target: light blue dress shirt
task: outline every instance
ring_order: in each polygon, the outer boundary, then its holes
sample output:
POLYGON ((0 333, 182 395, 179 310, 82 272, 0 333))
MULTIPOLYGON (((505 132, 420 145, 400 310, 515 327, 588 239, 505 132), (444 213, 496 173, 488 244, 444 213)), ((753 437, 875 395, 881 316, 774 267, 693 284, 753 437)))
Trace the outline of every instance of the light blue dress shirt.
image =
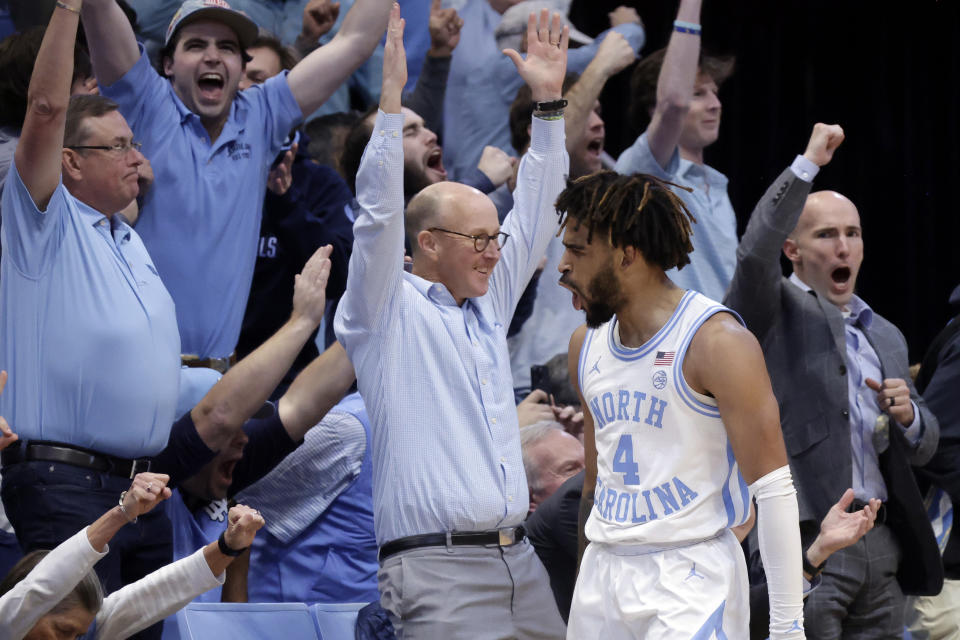
POLYGON ((205 357, 224 357, 233 352, 238 338, 253 275, 267 173, 290 129, 300 121, 301 113, 283 73, 237 95, 221 134, 212 145, 199 117, 188 109, 176 95, 170 82, 156 74, 143 54, 136 64, 113 86, 100 86, 102 94, 116 101, 153 167, 155 180, 145 199, 137 229, 176 305, 183 352, 205 357))
POLYGON ((346 292, 340 303, 335 320, 336 333, 354 365, 373 428, 374 507, 377 544, 411 535, 451 531, 474 531, 521 524, 528 510, 528 490, 520 452, 519 433, 505 333, 514 309, 559 223, 552 204, 565 184, 569 164, 564 144, 563 121, 533 120, 531 149, 521 162, 515 195, 516 207, 507 217, 501 229, 511 235, 491 276, 487 294, 458 306, 444 284, 427 281, 403 270, 404 230, 402 115, 379 113, 357 177, 360 211, 354 229, 354 244, 346 292))
MULTIPOLYGON (((866 501, 874 497, 884 502, 887 498, 887 490, 879 467, 878 452, 874 444, 874 432, 877 419, 881 414, 877 401, 877 393, 868 387, 865 382, 868 377, 881 383, 884 379, 879 358, 864 332, 870 328, 873 320, 873 310, 861 299, 854 294, 843 313, 846 350, 845 357, 847 369, 852 465, 852 486, 856 498, 866 501)), ((890 419, 890 428, 900 428, 911 444, 918 443, 921 433, 921 423, 919 408, 913 402, 914 421, 905 427, 890 419)), ((791 274, 790 281, 805 291, 812 290, 795 274, 791 274)))
MULTIPOLYGON (((443 150, 445 168, 451 173, 452 179, 459 180, 477 165, 485 145, 495 146, 512 155, 517 154, 510 143, 509 108, 524 83, 513 62, 500 51, 493 33, 502 16, 492 9, 486 0, 470 0, 461 13, 464 23, 460 42, 454 52, 449 75, 444 105, 443 150)), ((568 50, 567 73, 582 72, 593 58, 607 31, 598 36, 592 44, 568 50)), ((609 31, 617 31, 624 35, 636 52, 642 48, 645 36, 642 26, 631 23, 617 26, 609 31)))
POLYGON ((738 244, 736 215, 727 193, 728 180, 725 175, 705 164, 700 165, 679 157, 679 149, 675 150, 666 168, 661 167, 651 152, 645 131, 617 160, 615 170, 621 174, 644 173, 653 175, 660 179, 693 189, 692 193, 682 189, 674 190, 696 219, 691 240, 694 250, 690 255, 691 263, 680 269, 672 269, 666 273, 677 286, 697 291, 715 300, 722 300, 736 268, 736 251, 738 244))
POLYGON ((3 193, 2 250, 0 284, 0 368, 10 372, 9 384, 0 398, 0 412, 24 441, 42 439, 67 443, 126 458, 156 454, 166 446, 177 401, 180 373, 180 344, 173 303, 137 233, 117 215, 110 219, 74 198, 60 183, 43 212, 37 209, 14 164, 10 170, 3 193))

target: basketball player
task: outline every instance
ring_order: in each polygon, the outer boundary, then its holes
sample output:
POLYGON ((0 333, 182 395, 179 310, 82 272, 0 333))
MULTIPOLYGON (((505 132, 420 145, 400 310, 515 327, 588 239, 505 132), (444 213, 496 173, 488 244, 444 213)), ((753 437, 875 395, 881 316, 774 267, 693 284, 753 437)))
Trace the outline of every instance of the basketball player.
POLYGON ((769 583, 771 640, 803 638, 801 555, 797 503, 780 428, 778 411, 759 344, 734 312, 696 292, 677 288, 663 272, 689 263, 691 225, 695 220, 665 182, 644 174, 626 176, 607 171, 576 180, 560 195, 556 205, 565 231, 560 283, 573 293, 573 306, 586 312, 586 326, 575 331, 570 344, 570 373, 585 410, 586 471, 580 521, 591 544, 583 555, 569 620, 568 638, 705 638, 748 638, 749 596, 744 557, 731 528, 748 519, 751 494, 757 498, 760 548, 769 583))

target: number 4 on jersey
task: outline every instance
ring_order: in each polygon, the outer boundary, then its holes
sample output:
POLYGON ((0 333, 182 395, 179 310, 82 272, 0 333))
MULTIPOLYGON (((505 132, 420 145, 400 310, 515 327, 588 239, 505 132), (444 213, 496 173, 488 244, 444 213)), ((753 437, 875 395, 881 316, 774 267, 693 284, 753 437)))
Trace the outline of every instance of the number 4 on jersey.
POLYGON ((640 485, 640 478, 638 474, 639 466, 634 460, 632 438, 630 435, 621 435, 613 460, 612 469, 615 473, 623 473, 623 485, 640 485))

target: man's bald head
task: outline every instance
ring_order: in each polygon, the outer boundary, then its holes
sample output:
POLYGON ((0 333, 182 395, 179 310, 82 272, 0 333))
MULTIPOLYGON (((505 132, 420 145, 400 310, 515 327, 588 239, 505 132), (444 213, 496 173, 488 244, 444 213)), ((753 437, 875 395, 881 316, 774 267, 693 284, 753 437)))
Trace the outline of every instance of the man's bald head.
POLYGON ((415 255, 419 250, 418 236, 421 231, 434 227, 450 228, 452 224, 455 228, 459 221, 469 219, 473 211, 486 209, 487 205, 493 206, 489 198, 475 188, 456 182, 444 181, 435 183, 421 190, 410 201, 405 212, 405 231, 407 240, 415 255))
POLYGON ((852 297, 863 256, 863 244, 860 217, 856 207, 850 199, 834 191, 821 191, 809 195, 797 224, 784 244, 783 251, 792 263, 795 275, 818 294, 843 309, 852 297))

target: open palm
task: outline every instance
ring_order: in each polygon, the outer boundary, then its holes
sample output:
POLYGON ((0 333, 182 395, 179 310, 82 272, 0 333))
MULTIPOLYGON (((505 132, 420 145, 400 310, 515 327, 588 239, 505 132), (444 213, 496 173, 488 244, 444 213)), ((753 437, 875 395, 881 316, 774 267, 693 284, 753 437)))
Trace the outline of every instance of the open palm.
POLYGON ((569 30, 563 23, 559 14, 555 13, 550 17, 548 10, 544 9, 540 12, 539 20, 534 12, 529 15, 527 34, 527 55, 525 60, 516 50, 508 49, 502 52, 511 58, 521 76, 530 87, 534 101, 543 101, 561 98, 563 81, 566 71, 569 30))

